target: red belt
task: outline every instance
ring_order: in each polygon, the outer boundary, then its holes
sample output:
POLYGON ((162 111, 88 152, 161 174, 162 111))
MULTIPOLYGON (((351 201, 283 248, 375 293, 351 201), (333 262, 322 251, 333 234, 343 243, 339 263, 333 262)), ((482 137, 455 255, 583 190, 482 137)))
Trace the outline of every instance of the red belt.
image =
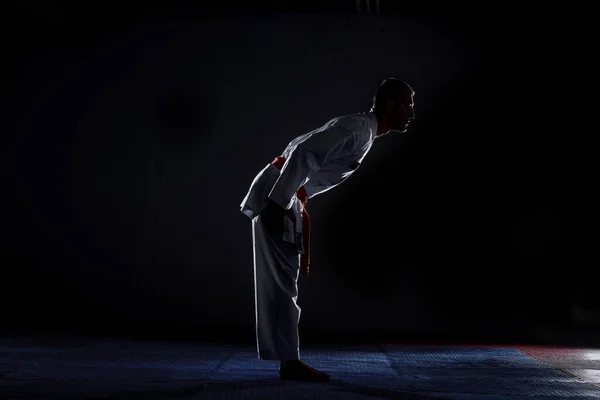
MULTIPOLYGON (((300 258, 300 272, 304 275, 309 276, 310 254, 310 222, 309 215, 306 209, 306 204, 308 200, 308 195, 304 187, 300 187, 296 193, 298 198, 302 203, 302 236, 304 252, 300 258)), ((281 155, 276 157, 272 163, 274 166, 281 170, 286 161, 285 156, 281 155)))

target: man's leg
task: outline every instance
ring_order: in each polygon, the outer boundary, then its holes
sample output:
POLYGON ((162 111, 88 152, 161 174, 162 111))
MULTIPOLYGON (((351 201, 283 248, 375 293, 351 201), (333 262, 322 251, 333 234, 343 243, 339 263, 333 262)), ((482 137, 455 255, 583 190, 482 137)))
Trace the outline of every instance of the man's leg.
POLYGON ((283 241, 280 232, 270 230, 263 220, 263 214, 252 220, 253 234, 254 256, 255 311, 258 358, 265 360, 273 360, 286 361, 299 359, 299 343, 298 326, 301 310, 297 304, 298 290, 297 282, 299 271, 299 256, 295 244, 283 241))
POLYGON ((326 381, 331 379, 330 375, 317 370, 300 360, 299 353, 299 341, 298 326, 301 310, 297 304, 298 290, 297 282, 299 273, 300 256, 296 245, 282 240, 283 217, 279 225, 277 214, 273 215, 267 212, 255 218, 252 223, 253 227, 255 296, 256 327, 258 358, 265 360, 280 360, 279 377, 285 379, 305 381, 326 381))

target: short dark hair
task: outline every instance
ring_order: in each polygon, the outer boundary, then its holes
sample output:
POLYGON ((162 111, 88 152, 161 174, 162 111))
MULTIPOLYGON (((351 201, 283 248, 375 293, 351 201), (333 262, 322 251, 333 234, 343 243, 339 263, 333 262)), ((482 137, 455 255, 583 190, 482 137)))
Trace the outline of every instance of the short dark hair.
POLYGON ((409 84, 395 77, 388 77, 381 82, 376 91, 373 97, 372 111, 377 112, 385 111, 384 110, 389 100, 398 101, 408 94, 414 95, 414 91, 409 84))

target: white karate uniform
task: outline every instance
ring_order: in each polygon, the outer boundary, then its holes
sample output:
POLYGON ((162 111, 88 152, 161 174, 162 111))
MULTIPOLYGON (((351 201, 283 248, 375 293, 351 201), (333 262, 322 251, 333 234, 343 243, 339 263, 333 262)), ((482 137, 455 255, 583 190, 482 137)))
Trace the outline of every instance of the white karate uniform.
POLYGON ((298 137, 289 143, 282 154, 287 160, 280 170, 270 163, 262 169, 254 179, 246 196, 240 206, 242 212, 252 220, 254 255, 255 314, 258 357, 265 360, 299 360, 299 347, 298 326, 301 310, 297 303, 298 290, 297 281, 299 273, 299 252, 303 252, 302 233, 302 204, 295 193, 303 185, 310 198, 329 190, 347 179, 359 166, 373 144, 377 130, 377 120, 373 112, 352 114, 332 119, 320 128, 298 137), (268 201, 268 197, 283 208, 293 210, 294 220, 286 215, 283 222, 284 227, 282 236, 272 234, 266 230, 260 215, 268 201))

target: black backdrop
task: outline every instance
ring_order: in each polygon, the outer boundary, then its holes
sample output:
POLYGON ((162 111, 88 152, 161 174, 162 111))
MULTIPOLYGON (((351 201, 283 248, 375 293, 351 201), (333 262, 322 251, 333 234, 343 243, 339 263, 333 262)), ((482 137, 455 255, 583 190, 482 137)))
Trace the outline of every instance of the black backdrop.
POLYGON ((596 328, 573 318, 572 304, 598 309, 594 281, 596 256, 593 148, 586 141, 592 130, 582 120, 591 113, 591 49, 584 22, 567 30, 567 12, 526 13, 504 5, 481 9, 454 6, 404 9, 382 1, 380 13, 357 13, 355 2, 277 4, 252 2, 254 8, 159 6, 118 10, 94 3, 85 7, 26 5, 6 13, 4 57, 8 73, 2 85, 5 132, 3 136, 2 301, 5 306, 2 327, 4 331, 50 331, 254 340, 253 284, 250 222, 238 210, 252 177, 293 138, 338 115, 368 110, 375 85, 390 74, 406 80, 416 89, 416 120, 407 135, 391 135, 376 141, 362 168, 347 183, 310 201, 313 230, 313 276, 300 279, 301 331, 306 340, 379 339, 573 341, 593 337, 596 328))

